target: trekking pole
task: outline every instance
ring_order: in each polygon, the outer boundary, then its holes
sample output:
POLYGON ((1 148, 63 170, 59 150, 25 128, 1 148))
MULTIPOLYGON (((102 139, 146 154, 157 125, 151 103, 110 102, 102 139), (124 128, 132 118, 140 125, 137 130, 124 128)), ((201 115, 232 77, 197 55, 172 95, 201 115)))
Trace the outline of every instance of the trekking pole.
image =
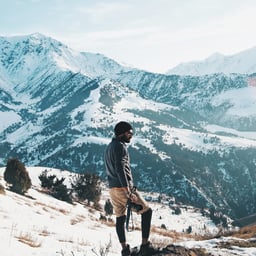
POLYGON ((130 212, 132 225, 132 230, 134 230, 134 226, 133 217, 132 211, 130 212))
POLYGON ((131 214, 131 206, 130 201, 128 198, 127 207, 126 222, 126 229, 129 233, 129 222, 131 214))

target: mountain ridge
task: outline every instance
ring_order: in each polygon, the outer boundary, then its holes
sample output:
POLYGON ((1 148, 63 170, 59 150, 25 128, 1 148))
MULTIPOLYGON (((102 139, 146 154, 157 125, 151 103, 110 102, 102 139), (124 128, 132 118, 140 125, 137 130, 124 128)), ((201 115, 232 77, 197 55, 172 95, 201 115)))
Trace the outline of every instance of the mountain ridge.
POLYGON ((256 47, 252 47, 252 48, 244 50, 238 53, 230 55, 224 55, 220 53, 215 53, 204 59, 200 61, 194 61, 182 63, 167 71, 166 74, 187 75, 196 76, 200 76, 214 74, 219 73, 230 74, 234 73, 241 74, 251 74, 256 73, 256 66, 255 62, 256 54, 256 47))
MULTIPOLYGON (((182 202, 188 202, 199 207, 213 207, 235 218, 249 215, 255 212, 256 178, 254 172, 255 167, 256 115, 255 101, 253 97, 255 88, 248 85, 248 79, 254 79, 254 75, 240 74, 225 75, 221 74, 207 75, 199 77, 155 74, 123 66, 100 54, 78 53, 59 42, 54 40, 53 54, 39 42, 31 44, 23 38, 16 48, 5 48, 6 43, 0 46, 0 77, 5 77, 0 82, 0 118, 6 121, 0 126, 0 165, 4 166, 5 161, 10 157, 17 157, 27 164, 35 166, 40 165, 81 172, 88 170, 98 173, 103 179, 105 175, 103 157, 104 148, 113 135, 113 126, 120 120, 128 120, 133 126, 136 132, 133 141, 129 147, 134 171, 135 181, 142 189, 155 191, 172 195, 182 202), (250 94, 250 100, 245 97, 250 94), (248 199, 244 200, 245 194, 248 199)), ((46 45, 51 45, 51 40, 44 36, 43 40, 50 40, 46 45)))

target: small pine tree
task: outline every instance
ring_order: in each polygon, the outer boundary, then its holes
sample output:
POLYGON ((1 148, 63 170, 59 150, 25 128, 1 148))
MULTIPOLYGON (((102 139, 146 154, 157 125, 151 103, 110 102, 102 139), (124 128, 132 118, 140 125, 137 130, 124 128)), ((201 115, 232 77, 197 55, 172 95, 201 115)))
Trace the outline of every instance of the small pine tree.
POLYGON ((179 215, 181 214, 181 209, 178 207, 177 206, 174 210, 174 214, 179 215))
POLYGON ((7 183, 11 184, 11 185, 10 189, 15 192, 21 194, 25 194, 31 186, 32 185, 31 180, 27 171, 23 163, 19 161, 19 160, 15 158, 12 158, 7 161, 7 165, 4 174, 4 178, 7 183))
POLYGON ((161 224, 161 229, 163 229, 167 230, 167 228, 165 224, 161 224))
POLYGON ((96 206, 98 202, 99 202, 101 194, 101 183, 100 178, 96 174, 87 173, 83 174, 79 174, 74 177, 72 183, 71 182, 72 189, 75 193, 78 199, 79 200, 83 201, 87 200, 89 205, 92 201, 96 206))
POLYGON ((107 202, 106 200, 104 207, 105 213, 108 217, 108 215, 111 216, 113 215, 113 206, 110 200, 111 199, 107 199, 107 202))
POLYGON ((40 177, 38 177, 41 182, 41 186, 44 188, 51 189, 53 187, 54 183, 54 179, 56 179, 56 175, 48 175, 48 170, 44 170, 39 176, 40 177))
POLYGON ((70 203, 72 203, 71 193, 70 192, 66 185, 64 184, 63 183, 65 179, 65 178, 60 179, 56 178, 56 180, 53 186, 52 191, 52 195, 56 198, 63 201, 70 203))
POLYGON ((192 233, 192 226, 189 226, 186 231, 189 235, 190 234, 192 233))
POLYGON ((65 201, 69 203, 72 203, 71 191, 69 190, 65 184, 63 184, 65 180, 65 178, 63 177, 59 179, 55 176, 57 175, 49 175, 47 170, 45 170, 39 175, 39 179, 41 182, 41 186, 45 188, 49 189, 51 195, 60 200, 65 201))

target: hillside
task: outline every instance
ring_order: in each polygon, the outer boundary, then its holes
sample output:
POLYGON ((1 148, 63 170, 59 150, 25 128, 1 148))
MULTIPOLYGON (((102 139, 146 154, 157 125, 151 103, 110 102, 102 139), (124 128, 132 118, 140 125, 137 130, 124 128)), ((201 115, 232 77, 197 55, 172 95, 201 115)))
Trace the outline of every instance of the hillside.
MULTIPOLYGON (((46 168, 40 167, 29 167, 27 169, 32 180, 32 187, 26 196, 22 196, 9 191, 5 188, 5 192, 0 194, 0 210, 1 220, 0 227, 1 231, 0 235, 1 255, 6 256, 16 256, 18 250, 20 255, 50 256, 48 255, 73 255, 77 256, 92 255, 107 255, 112 256, 119 255, 120 247, 117 241, 115 232, 114 223, 115 217, 113 216, 111 222, 99 221, 100 215, 105 213, 102 211, 96 210, 92 207, 79 203, 69 204, 58 200, 45 193, 40 186, 38 176, 46 168), (105 250, 109 245, 109 251, 105 250)), ((180 215, 173 214, 171 209, 164 203, 159 203, 151 201, 150 204, 154 210, 151 240, 156 247, 164 248, 168 245, 169 250, 185 253, 175 255, 190 255, 189 250, 196 252, 194 255, 222 255, 254 255, 256 248, 250 248, 254 240, 248 240, 248 229, 247 232, 247 237, 240 238, 222 237, 205 240, 208 237, 214 237, 219 231, 207 217, 201 215, 199 210, 195 208, 183 205, 177 205, 173 204, 173 207, 180 207, 181 211, 180 215), (236 247, 225 248, 231 244, 234 239, 236 242, 236 247), (186 229, 190 226, 192 227, 192 234, 187 234, 186 229), (160 227, 164 224, 166 225, 166 230, 160 227), (239 243, 244 245, 239 247, 239 243)), ((127 234, 128 242, 133 246, 137 246, 140 242, 139 219, 133 214, 134 220, 135 230, 127 234)), ((64 177, 68 180, 72 173, 51 169, 50 172, 55 174, 59 177, 64 177)), ((4 168, 0 168, 0 184, 5 187, 5 183, 3 179, 4 168)), ((107 189, 104 189, 101 200, 102 207, 107 197, 107 189)), ((149 196, 154 197, 153 193, 149 196)))
POLYGON ((255 88, 251 82, 255 80, 254 74, 236 74, 226 75, 222 73, 200 76, 160 75, 126 67, 100 54, 94 54, 86 52, 80 53, 53 39, 40 34, 34 34, 26 36, 0 38, 0 117, 2 121, 0 125, 0 166, 5 166, 7 158, 16 157, 29 166, 43 166, 80 172, 90 171, 99 174, 102 179, 106 179, 103 157, 104 150, 113 135, 113 127, 120 120, 129 121, 134 128, 135 134, 129 148, 135 181, 138 187, 144 191, 165 194, 176 198, 177 202, 189 204, 199 208, 213 208, 236 219, 255 214, 256 210, 256 164, 256 113, 255 88))

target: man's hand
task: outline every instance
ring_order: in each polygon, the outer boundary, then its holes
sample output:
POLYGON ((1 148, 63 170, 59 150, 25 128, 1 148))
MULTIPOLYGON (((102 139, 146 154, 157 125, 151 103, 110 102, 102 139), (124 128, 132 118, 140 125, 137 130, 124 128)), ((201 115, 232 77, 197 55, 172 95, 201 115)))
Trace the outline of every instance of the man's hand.
POLYGON ((132 193, 129 188, 130 187, 125 187, 125 189, 127 192, 127 197, 132 201, 130 202, 135 202, 133 203, 137 202, 138 198, 137 198, 136 194, 132 193))
POLYGON ((134 203, 138 201, 138 200, 137 196, 133 193, 132 192, 129 198, 131 199, 131 202, 135 202, 134 203))

